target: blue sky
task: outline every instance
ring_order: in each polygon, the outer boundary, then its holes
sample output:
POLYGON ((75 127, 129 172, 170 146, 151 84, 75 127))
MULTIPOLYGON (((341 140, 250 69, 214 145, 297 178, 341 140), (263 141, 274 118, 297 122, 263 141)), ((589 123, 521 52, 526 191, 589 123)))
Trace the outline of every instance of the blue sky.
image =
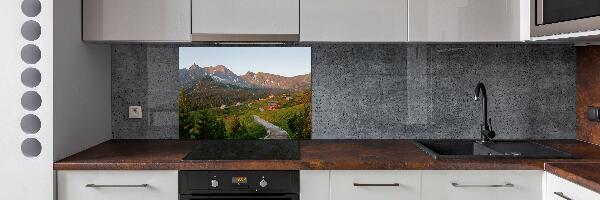
POLYGON ((189 68, 194 62, 201 67, 223 65, 238 75, 244 75, 247 71, 258 72, 265 72, 289 77, 298 75, 309 74, 311 70, 311 52, 310 47, 180 47, 179 52, 179 68, 189 68))

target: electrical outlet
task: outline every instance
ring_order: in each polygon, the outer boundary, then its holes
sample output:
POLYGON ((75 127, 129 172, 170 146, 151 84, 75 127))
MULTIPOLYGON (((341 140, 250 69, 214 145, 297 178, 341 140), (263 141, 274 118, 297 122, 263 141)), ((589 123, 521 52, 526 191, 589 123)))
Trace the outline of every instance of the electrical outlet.
POLYGON ((129 106, 129 118, 132 119, 138 119, 142 118, 142 107, 140 106, 129 106))

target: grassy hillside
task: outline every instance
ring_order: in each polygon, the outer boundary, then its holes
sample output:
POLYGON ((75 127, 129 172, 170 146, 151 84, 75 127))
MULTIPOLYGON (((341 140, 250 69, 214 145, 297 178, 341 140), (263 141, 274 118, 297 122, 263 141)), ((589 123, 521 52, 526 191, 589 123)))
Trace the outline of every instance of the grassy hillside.
POLYGON ((310 138, 310 101, 311 97, 310 90, 292 94, 283 94, 283 92, 271 98, 267 95, 255 97, 254 99, 245 101, 226 104, 222 109, 221 105, 199 107, 188 100, 190 98, 182 91, 180 94, 180 137, 187 139, 260 139, 266 136, 266 130, 252 119, 252 115, 256 115, 283 129, 290 134, 290 139, 306 139, 310 138), (270 103, 276 103, 282 106, 279 109, 271 110, 266 109, 270 103))
POLYGON ((220 83, 209 77, 205 77, 198 80, 194 86, 183 91, 189 100, 189 105, 193 107, 193 109, 205 109, 215 107, 219 107, 222 105, 234 105, 239 102, 246 102, 261 98, 264 98, 272 94, 279 95, 286 93, 286 90, 277 89, 255 88, 250 88, 227 84, 220 83))

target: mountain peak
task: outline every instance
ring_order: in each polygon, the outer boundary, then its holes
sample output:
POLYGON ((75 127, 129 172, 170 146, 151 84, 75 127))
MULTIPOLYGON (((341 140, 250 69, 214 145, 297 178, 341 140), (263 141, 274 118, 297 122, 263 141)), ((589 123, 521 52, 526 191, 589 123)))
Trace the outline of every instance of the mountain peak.
POLYGON ((264 72, 248 72, 240 77, 246 82, 253 85, 265 88, 269 88, 286 89, 290 90, 299 91, 310 89, 310 75, 302 75, 291 77, 287 77, 275 74, 272 74, 264 72))
POLYGON ((280 75, 263 72, 256 72, 248 71, 243 75, 239 76, 234 73, 223 65, 210 66, 206 67, 200 67, 194 63, 188 70, 184 69, 180 70, 180 82, 184 87, 189 88, 195 85, 198 80, 204 78, 209 78, 216 81, 216 82, 249 88, 268 88, 298 91, 310 89, 310 74, 291 77, 285 77, 280 75))
POLYGON ((250 71, 248 71, 243 75, 241 76, 255 76, 255 73, 250 71))
POLYGON ((227 68, 223 65, 215 65, 217 66, 212 66, 206 67, 206 70, 210 73, 230 73, 228 72, 234 73, 232 72, 227 68))
POLYGON ((189 70, 196 70, 200 68, 196 63, 193 63, 189 68, 189 70))

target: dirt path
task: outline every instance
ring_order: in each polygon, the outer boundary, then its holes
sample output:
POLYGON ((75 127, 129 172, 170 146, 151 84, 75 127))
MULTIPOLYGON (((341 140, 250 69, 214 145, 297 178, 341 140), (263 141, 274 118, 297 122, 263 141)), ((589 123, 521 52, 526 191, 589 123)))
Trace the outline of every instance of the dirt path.
POLYGON ((256 115, 253 115, 253 120, 259 124, 267 129, 267 135, 262 139, 289 139, 288 134, 286 131, 275 125, 263 119, 256 115))

